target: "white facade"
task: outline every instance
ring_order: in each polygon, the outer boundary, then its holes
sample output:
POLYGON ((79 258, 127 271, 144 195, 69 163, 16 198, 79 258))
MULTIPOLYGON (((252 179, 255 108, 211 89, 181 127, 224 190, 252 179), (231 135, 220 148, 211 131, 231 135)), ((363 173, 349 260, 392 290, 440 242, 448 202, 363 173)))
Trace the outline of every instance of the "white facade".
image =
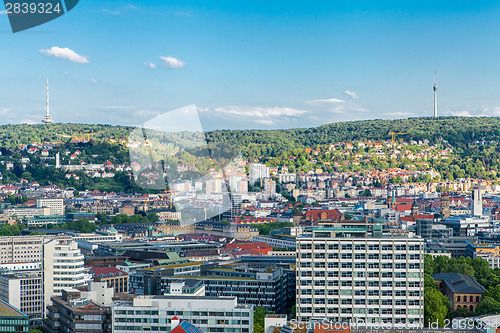
POLYGON ((50 208, 50 212, 49 215, 63 215, 65 214, 64 205, 63 199, 56 199, 58 198, 52 199, 44 198, 42 199, 37 199, 37 207, 39 208, 46 207, 50 208))
POLYGON ((74 241, 86 241, 96 243, 108 243, 119 242, 123 241, 123 235, 117 233, 115 234, 104 235, 98 234, 76 234, 72 237, 74 241))
POLYGON ((221 193, 222 191, 222 180, 220 179, 210 179, 208 180, 207 180, 205 184, 206 184, 205 192, 206 194, 217 193, 221 193))
POLYGON ((368 325, 372 324, 423 323, 423 268, 424 244, 422 238, 339 238, 327 237, 327 231, 320 229, 315 233, 313 228, 313 235, 304 235, 297 238, 297 317, 299 321, 308 321, 312 318, 327 318, 337 322, 362 321, 368 325))
POLYGON ((72 241, 51 240, 44 245, 44 255, 43 259, 44 275, 44 299, 47 306, 50 302, 50 298, 54 296, 62 296, 62 289, 68 289, 80 287, 87 285, 91 279, 91 275, 87 273, 84 264, 84 257, 81 253, 76 242, 72 241))
POLYGON ((13 306, 30 316, 30 320, 41 320, 43 317, 44 308, 43 289, 43 279, 41 270, 30 271, 0 274, 0 298, 4 300, 13 306))
POLYGON ((471 210, 472 216, 475 217, 482 217, 482 194, 480 189, 474 189, 472 193, 471 210))
POLYGON ((46 207, 19 207, 15 208, 12 208, 4 209, 3 214, 12 217, 14 216, 20 219, 26 219, 33 218, 36 216, 44 216, 51 215, 50 212, 50 208, 46 207))
POLYGON ((37 236, 8 236, 0 237, 0 263, 8 263, 39 262, 43 260, 43 243, 54 238, 71 240, 71 236, 47 236, 39 235, 37 236))
POLYGON ((169 320, 176 315, 181 321, 186 320, 206 332, 220 332, 253 333, 253 305, 238 305, 236 297, 205 297, 163 296, 138 296, 131 302, 117 302, 112 306, 113 333, 128 333, 150 331, 169 332, 176 325, 169 320))
POLYGON ((262 164, 255 163, 251 163, 249 166, 249 184, 253 186, 257 181, 263 178, 269 178, 270 176, 270 171, 268 167, 262 164))

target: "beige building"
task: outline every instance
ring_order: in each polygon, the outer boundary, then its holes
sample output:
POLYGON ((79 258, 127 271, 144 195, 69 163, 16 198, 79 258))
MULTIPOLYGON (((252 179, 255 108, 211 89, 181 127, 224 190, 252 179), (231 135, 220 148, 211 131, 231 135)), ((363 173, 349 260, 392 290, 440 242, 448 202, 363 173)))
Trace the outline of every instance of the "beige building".
POLYGON ((64 204, 63 199, 57 198, 45 198, 41 199, 37 199, 37 208, 47 207, 51 209, 49 215, 64 215, 65 213, 64 204))

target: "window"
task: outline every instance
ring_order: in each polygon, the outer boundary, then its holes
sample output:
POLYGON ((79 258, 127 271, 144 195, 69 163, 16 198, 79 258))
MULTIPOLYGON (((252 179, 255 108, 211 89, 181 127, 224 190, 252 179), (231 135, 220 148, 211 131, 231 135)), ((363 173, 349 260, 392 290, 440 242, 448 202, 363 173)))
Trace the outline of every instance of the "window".
POLYGON ((341 250, 352 250, 352 244, 343 244, 341 248, 343 249, 341 250))

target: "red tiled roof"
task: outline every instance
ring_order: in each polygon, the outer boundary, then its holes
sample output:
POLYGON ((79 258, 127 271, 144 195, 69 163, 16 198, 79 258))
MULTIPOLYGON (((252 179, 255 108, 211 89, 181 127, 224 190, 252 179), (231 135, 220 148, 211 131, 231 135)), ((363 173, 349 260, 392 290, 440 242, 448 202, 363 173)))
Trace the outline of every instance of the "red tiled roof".
POLYGON ((308 210, 305 214, 305 219, 308 220, 326 220, 339 221, 343 219, 343 214, 337 209, 333 210, 308 210))
POLYGON ((97 276, 103 278, 117 276, 129 275, 125 272, 116 268, 117 267, 91 267, 90 272, 91 272, 93 276, 97 276))

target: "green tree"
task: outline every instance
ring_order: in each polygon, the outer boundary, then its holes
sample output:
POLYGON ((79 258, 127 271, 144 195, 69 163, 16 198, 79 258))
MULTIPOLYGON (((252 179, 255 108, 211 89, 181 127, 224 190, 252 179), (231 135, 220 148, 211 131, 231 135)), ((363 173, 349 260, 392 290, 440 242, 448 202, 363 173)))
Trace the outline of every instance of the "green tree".
POLYGON ((433 323, 437 322, 440 328, 444 326, 444 321, 447 316, 449 305, 449 301, 447 297, 443 295, 440 291, 433 287, 425 289, 424 294, 424 323, 428 326, 433 323))
POLYGON ((476 309, 475 314, 479 316, 480 315, 492 314, 496 314, 500 312, 500 302, 490 297, 484 297, 477 306, 476 309))
POLYGON ((255 307, 254 310, 254 333, 256 329, 258 330, 262 330, 261 333, 264 333, 264 320, 266 315, 274 313, 267 310, 263 307, 255 307))

